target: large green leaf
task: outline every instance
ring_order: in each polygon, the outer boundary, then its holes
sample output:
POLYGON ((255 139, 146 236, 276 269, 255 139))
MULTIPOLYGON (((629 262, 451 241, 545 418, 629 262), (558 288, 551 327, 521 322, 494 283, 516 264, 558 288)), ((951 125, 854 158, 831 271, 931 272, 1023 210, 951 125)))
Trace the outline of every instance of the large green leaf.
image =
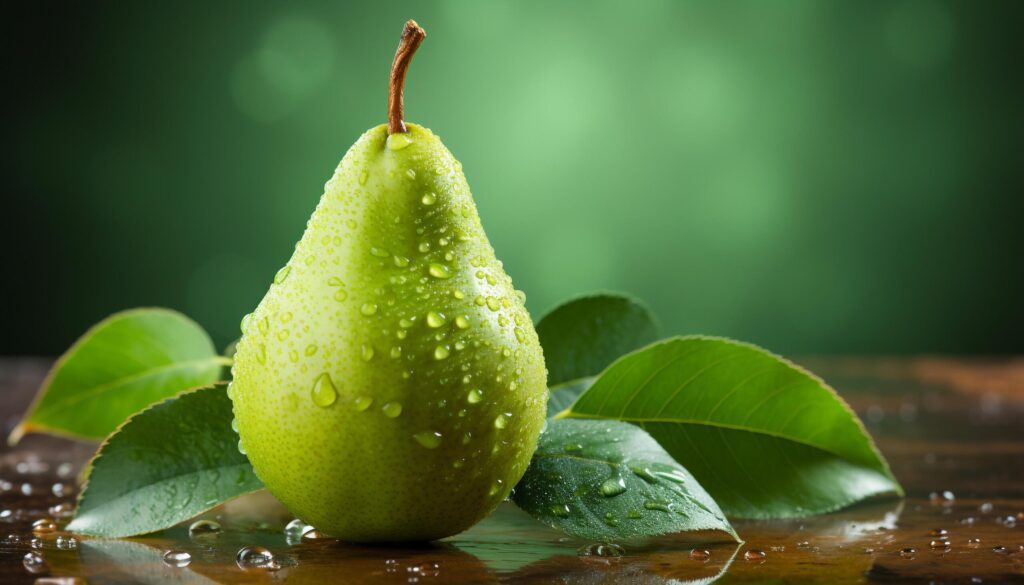
POLYGON ((750 518, 792 517, 828 512, 877 495, 902 495, 902 490, 857 417, 829 386, 808 372, 758 347, 725 339, 697 336, 670 339, 624 357, 611 366, 562 416, 623 420, 636 424, 648 431, 676 460, 691 472, 730 516, 750 518))
POLYGON ((224 384, 185 393, 152 406, 133 416, 101 445, 99 452, 91 463, 91 473, 80 496, 75 517, 67 529, 94 536, 127 537, 165 529, 232 498, 262 488, 246 457, 237 450, 238 437, 231 428, 232 408, 224 384))
POLYGON ((657 328, 647 308, 634 299, 625 296, 609 294, 600 294, 574 299, 559 306, 542 318, 536 327, 548 370, 548 382, 551 386, 598 374, 618 357, 657 340, 657 328))
POLYGON ((111 432, 129 416, 146 406, 188 388, 211 384, 221 378, 221 369, 231 361, 219 356, 206 332, 197 324, 180 313, 165 309, 149 308, 119 312, 98 323, 73 345, 52 367, 28 413, 8 439, 13 445, 27 432, 43 432, 75 438, 100 440, 111 432))
POLYGON ((512 501, 539 520, 553 527, 581 538, 611 540, 689 531, 720 531, 730 539, 739 539, 719 508, 699 483, 645 432, 633 425, 615 421, 563 420, 550 420, 526 473, 515 489, 512 501))

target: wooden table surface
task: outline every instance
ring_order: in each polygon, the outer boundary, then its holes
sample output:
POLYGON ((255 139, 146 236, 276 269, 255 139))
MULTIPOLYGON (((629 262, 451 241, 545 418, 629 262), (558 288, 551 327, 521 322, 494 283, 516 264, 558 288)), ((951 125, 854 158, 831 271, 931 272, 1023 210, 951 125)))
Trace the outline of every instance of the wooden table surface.
MULTIPOLYGON (((712 545, 707 563, 689 559, 689 552, 697 544, 680 535, 626 544, 626 555, 615 559, 578 556, 577 549, 589 543, 568 538, 537 523, 508 504, 470 531, 436 544, 407 548, 353 546, 328 539, 288 543, 282 529, 291 516, 265 492, 242 498, 204 515, 223 524, 223 533, 211 538, 190 540, 186 525, 144 538, 125 540, 79 540, 75 548, 57 548, 54 536, 37 543, 46 564, 33 574, 22 563, 31 546, 30 524, 55 504, 74 501, 74 477, 94 446, 32 435, 16 448, 0 450, 0 582, 7 583, 206 583, 277 582, 300 583, 551 583, 568 584, 629 583, 645 584, 786 582, 811 583, 915 582, 926 583, 1024 583, 1024 388, 1024 359, 888 359, 818 358, 799 360, 831 382, 861 416, 908 493, 907 499, 869 503, 835 514, 791 521, 735 521, 745 545, 712 545), (234 564, 236 551, 255 544, 270 548, 282 566, 278 571, 242 570, 234 564), (180 548, 193 556, 188 567, 172 567, 162 562, 163 551, 180 548), (929 547, 932 529, 948 530, 950 549, 929 547), (764 562, 745 561, 742 554, 749 548, 767 551, 764 562), (929 497, 949 490, 954 500, 929 497), (914 554, 900 554, 905 547, 917 549, 914 554)), ((0 417, 5 435, 14 425, 49 366, 49 360, 0 359, 0 417)))

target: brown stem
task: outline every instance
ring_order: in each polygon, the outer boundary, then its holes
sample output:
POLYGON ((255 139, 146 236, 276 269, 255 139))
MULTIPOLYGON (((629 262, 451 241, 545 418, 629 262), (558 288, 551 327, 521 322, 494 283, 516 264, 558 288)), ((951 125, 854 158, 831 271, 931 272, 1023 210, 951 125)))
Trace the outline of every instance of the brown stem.
POLYGON ((390 76, 388 98, 388 134, 406 133, 407 129, 404 122, 404 87, 407 70, 414 54, 427 34, 414 20, 408 20, 402 31, 400 42, 394 58, 390 76))

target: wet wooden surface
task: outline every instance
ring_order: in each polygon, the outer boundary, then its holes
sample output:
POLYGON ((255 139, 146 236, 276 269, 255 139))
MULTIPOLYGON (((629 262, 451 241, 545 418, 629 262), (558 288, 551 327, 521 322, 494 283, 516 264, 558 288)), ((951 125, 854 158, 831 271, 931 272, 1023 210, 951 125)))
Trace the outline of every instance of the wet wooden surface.
MULTIPOLYGON (((576 552, 588 544, 547 529, 506 504, 491 517, 468 532, 433 545, 401 548, 354 546, 331 540, 290 540, 282 531, 291 516, 266 493, 242 498, 203 516, 223 525, 220 534, 191 538, 186 525, 147 537, 127 540, 79 540, 71 546, 60 532, 42 536, 32 544, 31 522, 54 515, 50 506, 74 503, 74 478, 93 447, 46 437, 29 437, 15 449, 0 451, 0 583, 231 583, 254 582, 323 583, 555 583, 568 584, 635 583, 647 585, 687 583, 853 583, 888 582, 953 583, 1024 583, 1024 360, 888 359, 802 359, 802 363, 830 381, 860 414, 907 491, 908 498, 869 503, 835 514, 791 521, 734 522, 746 544, 705 546, 688 536, 624 543, 625 555, 617 558, 582 556, 576 552), (236 551, 252 544, 271 549, 281 568, 243 570, 235 564, 236 551), (164 562, 163 552, 174 549, 190 553, 191 563, 176 568, 164 562), (24 557, 35 551, 43 561, 42 566, 25 566, 24 557), (707 562, 689 558, 693 548, 710 551, 707 562), (766 551, 763 561, 744 559, 751 548, 766 551), (947 530, 949 547, 939 543, 932 530, 947 530)), ((0 360, 0 415, 6 434, 27 405, 49 362, 43 360, 0 360)))

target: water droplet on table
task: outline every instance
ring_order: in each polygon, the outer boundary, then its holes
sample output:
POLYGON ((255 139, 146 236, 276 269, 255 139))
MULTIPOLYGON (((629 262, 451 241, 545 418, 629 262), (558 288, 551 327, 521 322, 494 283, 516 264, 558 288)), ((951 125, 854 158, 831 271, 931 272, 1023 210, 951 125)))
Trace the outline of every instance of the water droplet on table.
POLYGON ((274 556, 270 550, 264 547, 255 545, 243 547, 236 553, 236 563, 238 567, 244 570, 258 569, 265 570, 274 570, 280 567, 275 560, 274 556))
POLYGON ((183 567, 188 565, 192 559, 191 554, 185 551, 172 549, 164 552, 162 558, 163 558, 163 562, 169 566, 176 567, 183 567))
POLYGON ((619 545, 611 543, 592 543, 579 548, 577 552, 578 556, 590 557, 613 558, 621 557, 625 554, 625 550, 619 545))
POLYGON ((37 535, 50 534, 56 532, 58 528, 56 524, 52 519, 46 518, 41 518, 32 523, 31 532, 37 535))
POLYGON ((744 560, 751 562, 764 562, 767 556, 763 550, 757 549, 751 549, 744 552, 744 560))
POLYGON ((38 574, 47 572, 49 569, 42 555, 36 552, 30 552, 23 556, 23 566, 29 573, 38 574))

